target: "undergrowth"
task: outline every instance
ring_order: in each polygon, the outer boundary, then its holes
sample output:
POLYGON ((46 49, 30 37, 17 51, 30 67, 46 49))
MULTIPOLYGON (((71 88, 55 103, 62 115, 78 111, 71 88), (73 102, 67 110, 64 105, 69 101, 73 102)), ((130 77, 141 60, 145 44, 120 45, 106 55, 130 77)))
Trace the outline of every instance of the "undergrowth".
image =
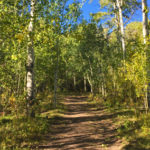
POLYGON ((118 119, 119 120, 117 124, 119 125, 118 130, 118 136, 125 139, 128 143, 124 148, 124 150, 150 150, 150 113, 148 114, 142 113, 137 116, 137 115, 128 116, 130 115, 119 116, 118 119))
POLYGON ((98 110, 101 107, 105 108, 108 112, 112 113, 112 119, 113 119, 117 129, 118 137, 119 138, 123 140, 126 143, 122 150, 150 150, 150 111, 147 115, 146 113, 143 109, 137 108, 135 107, 139 105, 137 104, 136 104, 133 106, 128 105, 123 103, 121 105, 120 103, 112 104, 111 104, 109 99, 107 102, 107 99, 105 100, 101 98, 102 97, 95 95, 97 96, 92 97, 92 94, 90 94, 89 97, 89 102, 95 106, 98 110))
POLYGON ((51 124, 56 120, 54 119, 58 117, 59 116, 65 111, 65 107, 64 106, 61 102, 63 98, 64 97, 59 97, 58 100, 58 106, 57 108, 53 108, 52 101, 52 96, 50 95, 45 96, 41 95, 38 96, 38 102, 36 106, 35 104, 35 109, 36 117, 34 118, 28 118, 21 114, 15 115, 11 114, 10 116, 9 114, 5 116, 0 116, 0 150, 27 150, 32 148, 30 147, 36 147, 43 139, 44 135, 48 133, 51 129, 51 124))
POLYGON ((36 144, 41 140, 41 136, 46 133, 49 129, 49 120, 46 118, 38 117, 30 119, 24 118, 25 117, 19 118, 14 118, 2 117, 0 120, 0 149, 4 150, 13 149, 19 149, 26 147, 26 149, 32 145, 36 144))

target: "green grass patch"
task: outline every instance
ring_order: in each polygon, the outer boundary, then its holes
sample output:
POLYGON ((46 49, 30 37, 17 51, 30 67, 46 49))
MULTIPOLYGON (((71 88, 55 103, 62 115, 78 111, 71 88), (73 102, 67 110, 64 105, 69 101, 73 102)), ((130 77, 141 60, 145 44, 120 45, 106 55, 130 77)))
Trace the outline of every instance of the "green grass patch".
POLYGON ((150 150, 150 113, 146 114, 144 110, 139 109, 135 109, 136 104, 134 107, 133 107, 123 104, 107 105, 110 104, 107 100, 105 101, 97 96, 94 96, 90 94, 88 100, 89 104, 90 104, 96 107, 97 109, 102 107, 103 106, 108 112, 112 114, 112 118, 116 126, 118 134, 118 138, 122 139, 126 144, 122 150, 150 150))
POLYGON ((120 138, 124 138, 128 143, 124 148, 124 150, 149 150, 150 148, 150 113, 148 114, 146 114, 142 112, 138 114, 138 115, 134 113, 130 114, 126 113, 126 114, 119 115, 117 119, 118 121, 117 126, 118 124, 118 134, 120 138))
POLYGON ((41 140, 41 136, 47 132, 49 128, 49 120, 46 118, 38 117, 30 119, 24 118, 17 118, 9 119, 4 117, 1 119, 0 136, 0 149, 4 150, 7 149, 14 149, 21 148, 35 144, 36 144, 41 140))
MULTIPOLYGON (((9 115, 4 117, 0 116, 0 150, 27 150, 32 148, 30 147, 37 145, 42 141, 43 141, 44 135, 45 135, 51 131, 51 127, 52 123, 56 121, 66 109, 62 103, 63 99, 64 98, 60 96, 58 99, 58 104, 56 109, 53 108, 52 101, 52 96, 48 95, 47 96, 43 96, 46 98, 42 100, 39 99, 38 102, 34 107, 36 115, 36 117, 34 118, 27 118, 20 114, 21 115, 14 116, 9 115)), ((40 94, 39 98, 41 98, 42 97, 40 94)))

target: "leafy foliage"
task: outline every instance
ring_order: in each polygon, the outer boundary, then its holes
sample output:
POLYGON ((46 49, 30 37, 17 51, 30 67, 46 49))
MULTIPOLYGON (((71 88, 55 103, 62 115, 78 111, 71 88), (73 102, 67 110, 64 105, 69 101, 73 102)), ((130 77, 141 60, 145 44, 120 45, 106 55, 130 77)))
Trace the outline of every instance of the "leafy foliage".
MULTIPOLYGON (((150 79, 148 74, 150 65, 149 58, 149 43, 143 46, 142 27, 141 22, 133 22, 128 24, 125 28, 126 59, 123 61, 119 31, 120 27, 116 22, 116 18, 118 14, 118 10, 113 0, 100 0, 101 9, 106 11, 101 11, 95 14, 91 14, 91 18, 88 22, 81 18, 81 3, 77 0, 71 2, 67 0, 37 0, 35 7, 34 26, 33 32, 29 34, 28 27, 30 20, 30 1, 24 0, 0 0, 0 30, 4 32, 0 32, 0 108, 1 118, 0 122, 1 126, 0 131, 0 148, 3 149, 21 147, 34 144, 34 139, 40 140, 40 135, 45 133, 48 129, 49 121, 43 117, 39 117, 42 113, 49 114, 52 108, 54 95, 51 93, 72 92, 72 91, 81 92, 91 92, 90 98, 97 101, 100 99, 110 108, 114 107, 120 108, 124 107, 136 110, 139 108, 146 108, 146 103, 148 84, 150 79), (26 119, 27 103, 26 75, 27 67, 27 51, 29 40, 29 35, 33 38, 33 47, 35 54, 34 75, 35 73, 35 98, 31 109, 35 110, 35 118, 26 119), (57 84, 57 87, 54 92, 54 88, 57 84)), ((125 21, 129 20, 137 9, 140 8, 140 3, 134 0, 127 0, 122 3, 123 16, 125 21)), ((124 123, 123 130, 127 132, 134 128, 136 133, 136 129, 140 128, 141 133, 149 131, 149 114, 143 117, 142 123, 138 123, 139 127, 136 126, 136 122, 132 122, 128 121, 124 123)), ((59 108, 65 109, 58 103, 57 108, 54 113, 59 113, 59 108)))

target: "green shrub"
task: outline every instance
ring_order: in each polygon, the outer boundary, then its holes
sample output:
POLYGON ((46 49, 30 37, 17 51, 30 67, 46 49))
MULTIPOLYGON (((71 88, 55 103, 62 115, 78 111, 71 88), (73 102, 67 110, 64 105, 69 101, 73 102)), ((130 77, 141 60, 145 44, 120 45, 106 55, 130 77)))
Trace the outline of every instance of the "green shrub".
POLYGON ((48 127, 49 123, 48 120, 45 118, 41 118, 39 117, 37 118, 28 119, 24 118, 15 118, 11 120, 12 119, 5 118, 1 119, 0 124, 1 124, 0 133, 0 149, 4 150, 7 149, 14 149, 26 147, 32 145, 37 144, 40 139, 41 141, 41 135, 45 134, 48 130, 49 126, 48 127))

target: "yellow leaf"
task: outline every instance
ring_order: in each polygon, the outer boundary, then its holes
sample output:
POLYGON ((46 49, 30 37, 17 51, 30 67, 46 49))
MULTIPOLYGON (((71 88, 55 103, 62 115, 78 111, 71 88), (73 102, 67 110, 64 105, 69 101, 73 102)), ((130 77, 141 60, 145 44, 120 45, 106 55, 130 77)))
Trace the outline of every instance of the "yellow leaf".
POLYGON ((12 95, 9 99, 10 102, 15 102, 16 100, 16 98, 12 95))
POLYGON ((12 60, 16 60, 15 61, 17 60, 17 56, 15 55, 13 55, 11 56, 12 60))
POLYGON ((19 33, 16 35, 15 36, 18 40, 20 43, 23 39, 23 34, 19 33))

